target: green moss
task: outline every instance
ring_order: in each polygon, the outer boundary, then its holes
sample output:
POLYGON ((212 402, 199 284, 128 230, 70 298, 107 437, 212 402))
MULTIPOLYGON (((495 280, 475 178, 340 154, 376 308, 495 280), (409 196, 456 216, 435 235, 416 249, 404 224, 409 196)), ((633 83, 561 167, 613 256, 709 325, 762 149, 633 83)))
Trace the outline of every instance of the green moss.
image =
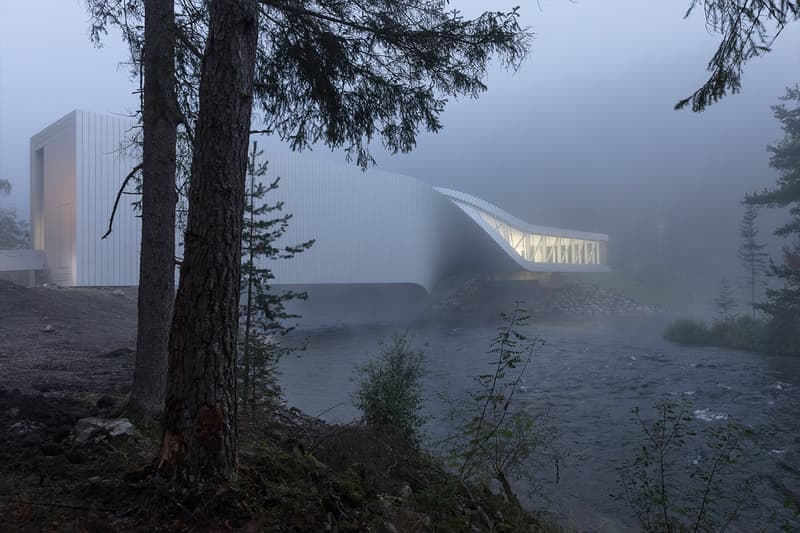
POLYGON ((354 506, 359 506, 363 505, 367 497, 367 492, 364 486, 362 474, 363 468, 358 464, 354 464, 345 471, 337 474, 332 481, 334 489, 347 501, 354 506))

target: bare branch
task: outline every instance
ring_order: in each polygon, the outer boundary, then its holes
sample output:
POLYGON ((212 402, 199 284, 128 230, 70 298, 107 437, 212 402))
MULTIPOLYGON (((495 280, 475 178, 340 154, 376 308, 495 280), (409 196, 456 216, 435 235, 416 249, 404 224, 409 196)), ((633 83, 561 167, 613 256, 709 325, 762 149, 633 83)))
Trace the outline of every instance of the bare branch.
POLYGON ((140 163, 133 168, 130 173, 126 176, 121 185, 116 196, 111 215, 110 216, 108 228, 105 234, 100 239, 105 239, 112 231, 113 223, 120 199, 126 187, 129 182, 142 167, 142 164, 140 163))
POLYGON ((175 27, 176 35, 180 41, 198 60, 202 60, 203 56, 202 52, 198 49, 195 45, 186 35, 183 31, 181 27, 176 24, 175 27))

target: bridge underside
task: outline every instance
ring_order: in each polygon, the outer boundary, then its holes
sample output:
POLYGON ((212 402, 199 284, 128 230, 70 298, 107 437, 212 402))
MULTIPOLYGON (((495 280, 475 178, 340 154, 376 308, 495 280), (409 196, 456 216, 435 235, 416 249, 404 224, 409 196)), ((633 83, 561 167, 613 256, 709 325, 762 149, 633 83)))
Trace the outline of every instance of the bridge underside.
MULTIPOLYGON (((447 197, 467 215, 514 263, 518 272, 598 272, 607 271, 607 235, 603 234, 532 225, 519 219, 484 200, 453 190, 436 188, 436 190, 447 197)), ((521 280, 527 276, 518 276, 521 280)))

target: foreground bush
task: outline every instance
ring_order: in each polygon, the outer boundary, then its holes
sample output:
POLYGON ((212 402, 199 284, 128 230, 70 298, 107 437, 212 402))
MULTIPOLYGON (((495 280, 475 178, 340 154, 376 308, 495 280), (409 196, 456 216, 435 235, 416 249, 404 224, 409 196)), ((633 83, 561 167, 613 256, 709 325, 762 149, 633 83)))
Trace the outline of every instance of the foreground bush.
POLYGON ((661 399, 645 419, 637 408, 633 408, 634 419, 640 427, 642 434, 634 446, 635 454, 618 468, 621 493, 612 496, 630 506, 645 533, 679 532, 708 533, 722 533, 739 517, 739 512, 747 503, 748 484, 742 482, 742 469, 736 465, 749 449, 748 432, 734 421, 708 429, 699 425, 691 415, 692 409, 688 401, 681 404, 661 399))
POLYGON ((423 353, 412 348, 407 334, 396 334, 383 349, 379 357, 357 368, 358 386, 354 398, 354 405, 361 411, 363 421, 368 427, 375 428, 394 434, 412 444, 418 444, 420 439, 420 429, 424 421, 421 412, 423 402, 421 381, 424 375, 423 361, 424 357, 423 353))
POLYGON ((522 481, 532 492, 546 463, 553 463, 557 473, 559 457, 554 448, 556 430, 545 412, 518 398, 517 393, 535 353, 545 343, 540 337, 529 337, 523 331, 529 317, 518 301, 511 314, 500 314, 505 322, 491 341, 487 362, 492 370, 474 377, 477 387, 467 393, 467 397, 453 406, 450 417, 459 423, 460 429, 447 440, 450 464, 463 481, 487 486, 495 481, 501 486, 504 498, 518 508, 522 506, 512 486, 514 481, 522 481))

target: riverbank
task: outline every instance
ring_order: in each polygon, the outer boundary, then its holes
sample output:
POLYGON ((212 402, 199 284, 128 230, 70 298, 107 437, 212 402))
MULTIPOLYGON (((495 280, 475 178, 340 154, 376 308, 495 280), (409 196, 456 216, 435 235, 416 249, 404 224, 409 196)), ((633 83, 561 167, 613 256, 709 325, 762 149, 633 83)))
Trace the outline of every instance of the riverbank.
MULTIPOLYGON (((751 531, 750 525, 769 524, 770 516, 782 513, 783 500, 800 497, 797 466, 800 455, 799 427, 795 407, 800 400, 800 360, 701 347, 679 347, 660 338, 669 317, 661 313, 578 314, 536 317, 527 332, 547 341, 533 361, 519 393, 520 401, 549 413, 558 431, 557 445, 564 455, 557 471, 536 471, 537 487, 518 486, 528 508, 542 510, 560 524, 578 531, 615 532, 639 530, 627 506, 608 497, 619 489, 617 467, 635 454, 641 431, 631 419, 632 407, 648 408, 664 397, 692 401, 692 420, 711 432, 731 419, 742 423, 758 438, 756 452, 744 465, 760 482, 739 531, 751 531)), ((15 432, 8 457, 0 491, 21 512, 20 521, 36 512, 42 520, 62 512, 60 508, 35 503, 72 505, 84 508, 62 510, 75 522, 96 509, 136 513, 145 505, 123 491, 110 503, 95 499, 82 504, 71 495, 87 492, 98 498, 114 490, 115 482, 95 484, 111 471, 126 481, 127 459, 132 460, 130 472, 144 472, 156 450, 142 452, 159 439, 100 442, 86 454, 67 455, 83 448, 66 439, 55 443, 53 436, 71 438, 74 420, 88 416, 112 417, 129 390, 132 371, 136 308, 135 293, 125 289, 26 289, 0 284, 0 387, 19 400, 2 410, 2 432, 26 419, 22 405, 40 405, 41 416, 51 413, 44 439, 15 432)), ((481 307, 472 313, 440 315, 441 320, 299 329, 292 339, 307 347, 280 361, 281 381, 288 404, 325 419, 327 427, 346 426, 356 417, 351 400, 353 368, 376 354, 379 341, 406 327, 426 354, 427 374, 424 385, 430 443, 451 430, 440 398, 443 393, 457 400, 487 366, 488 343, 501 322, 481 307)), ((175 520, 184 520, 179 506, 132 474, 148 499, 173 508, 175 520)), ((697 452, 679 467, 690 469, 706 465, 706 456, 697 452)), ((44 530, 70 530, 65 526, 42 522, 44 530)), ((203 500, 177 501, 187 509, 203 500)), ((280 438, 271 444, 284 459, 280 438)), ((426 491, 412 483, 414 496, 426 491)), ((320 475, 313 469, 304 471, 311 477, 320 475)))
POLYGON ((180 489, 152 474, 151 462, 157 451, 158 434, 133 427, 126 419, 113 419, 119 401, 106 395, 94 404, 53 393, 31 395, 0 389, 0 460, 0 521, 4 532, 77 531, 311 531, 395 533, 409 531, 527 531, 557 533, 562 529, 547 525, 507 501, 480 488, 464 486, 422 451, 403 447, 361 426, 332 426, 293 409, 277 408, 255 422, 242 424, 238 477, 229 483, 180 489))
POLYGON ((389 533, 407 531, 540 531, 544 533, 562 532, 481 487, 466 487, 422 451, 406 448, 356 424, 333 425, 294 409, 277 406, 256 419, 241 421, 240 469, 236 480, 229 484, 183 491, 151 474, 160 438, 158 432, 137 427, 119 417, 132 377, 136 306, 131 290, 24 288, 0 282, 0 528, 4 531, 339 531, 372 531, 389 533))
MULTIPOLYGON (((631 411, 638 407, 646 418, 652 416, 652 407, 664 399, 690 403, 689 416, 698 436, 675 460, 674 469, 689 476, 709 466, 709 455, 702 445, 703 438, 733 421, 743 425, 752 436, 750 452, 726 481, 735 487, 754 486, 752 498, 730 531, 746 532, 779 527, 785 513, 783 502, 788 498, 800 498, 800 475, 796 467, 800 458, 799 429, 795 406, 800 400, 800 360, 708 347, 681 347, 661 338, 671 317, 665 313, 586 316, 534 317, 524 332, 547 341, 534 356, 517 398, 535 412, 547 414, 558 432, 554 446, 562 455, 558 470, 548 467, 535 472, 535 486, 517 485, 529 508, 546 510, 559 524, 582 531, 613 533, 641 530, 628 505, 608 496, 620 492, 618 468, 641 449, 643 434, 631 411)), ((349 401, 355 389, 354 369, 376 355, 378 343, 398 330, 407 330, 418 348, 425 352, 427 373, 423 383, 428 442, 433 445, 455 429, 448 415, 449 406, 442 396, 457 402, 470 392, 475 376, 486 372, 491 358, 489 342, 503 324, 497 315, 491 320, 470 318, 435 322, 328 327, 297 332, 296 340, 306 347, 280 361, 281 381, 288 402, 332 422, 344 423, 359 416, 349 401)), ((795 517, 790 526, 800 527, 795 517)))

